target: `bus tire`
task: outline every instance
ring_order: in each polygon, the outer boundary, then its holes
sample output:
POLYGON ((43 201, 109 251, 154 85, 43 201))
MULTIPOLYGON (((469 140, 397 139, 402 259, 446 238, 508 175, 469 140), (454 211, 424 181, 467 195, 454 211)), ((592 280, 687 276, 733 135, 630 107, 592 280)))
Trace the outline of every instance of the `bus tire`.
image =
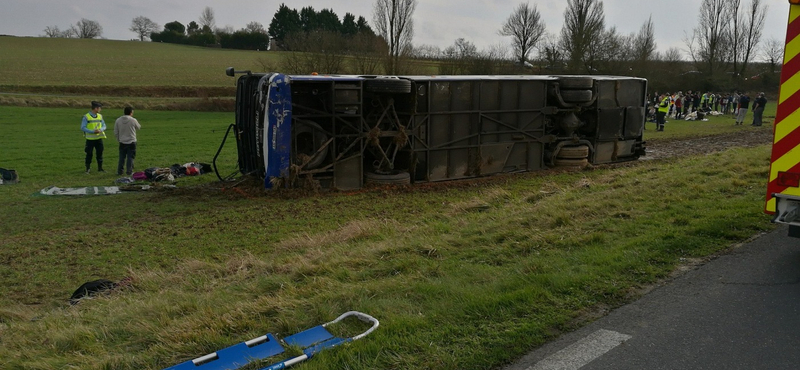
POLYGON ((560 89, 575 90, 585 90, 593 88, 594 80, 592 77, 583 77, 572 76, 568 77, 559 77, 559 85, 560 89))
POLYGON ((564 102, 569 103, 585 103, 591 101, 593 96, 593 90, 563 90, 559 92, 564 102))
POLYGON ((410 175, 408 172, 404 172, 396 171, 398 172, 386 173, 373 173, 369 172, 365 173, 365 183, 370 184, 378 184, 401 185, 410 185, 410 175))
POLYGON ((364 80, 364 87, 365 91, 376 93, 396 93, 405 94, 411 92, 411 81, 394 77, 378 77, 364 80))
POLYGON ((570 159, 556 158, 554 161, 554 166, 559 167, 578 167, 582 168, 589 165, 588 158, 578 159, 570 159))
POLYGON ((560 149, 558 153, 558 158, 567 159, 583 159, 588 157, 590 151, 588 145, 582 145, 578 146, 565 146, 560 149))

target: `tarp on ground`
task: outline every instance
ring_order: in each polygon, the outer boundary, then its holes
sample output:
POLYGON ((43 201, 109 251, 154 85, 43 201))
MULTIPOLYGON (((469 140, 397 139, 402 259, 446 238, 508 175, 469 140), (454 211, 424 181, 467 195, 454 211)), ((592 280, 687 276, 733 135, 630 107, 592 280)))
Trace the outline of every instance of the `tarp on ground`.
POLYGON ((165 185, 153 186, 149 185, 127 184, 128 185, 116 186, 93 186, 87 187, 61 188, 54 186, 47 187, 34 194, 42 196, 63 195, 73 196, 80 195, 103 195, 118 194, 126 192, 145 191, 163 189, 174 189, 177 187, 173 185, 165 185))
POLYGON ((118 194, 122 192, 118 186, 101 186, 87 187, 65 188, 61 188, 54 186, 50 186, 39 191, 39 195, 99 195, 118 194))

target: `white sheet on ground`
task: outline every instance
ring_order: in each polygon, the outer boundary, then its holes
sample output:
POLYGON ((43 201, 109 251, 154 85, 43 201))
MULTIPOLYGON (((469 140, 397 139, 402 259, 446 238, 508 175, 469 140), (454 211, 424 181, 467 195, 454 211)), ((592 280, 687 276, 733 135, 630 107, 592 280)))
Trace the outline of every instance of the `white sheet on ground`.
POLYGON ((55 186, 50 186, 39 191, 40 195, 100 195, 117 194, 122 193, 119 186, 100 186, 90 187, 68 188, 60 188, 55 186))

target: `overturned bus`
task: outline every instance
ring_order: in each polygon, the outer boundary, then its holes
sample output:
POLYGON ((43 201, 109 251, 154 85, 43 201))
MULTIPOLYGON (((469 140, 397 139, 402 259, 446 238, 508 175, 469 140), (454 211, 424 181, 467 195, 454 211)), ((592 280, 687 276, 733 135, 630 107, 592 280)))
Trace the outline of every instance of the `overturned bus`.
MULTIPOLYGON (((645 122, 646 80, 640 78, 607 76, 397 76, 293 75, 243 72, 237 81, 235 130, 239 172, 261 176, 266 188, 309 186, 347 190, 361 188, 366 183, 387 183, 402 184, 471 178, 506 172, 533 171, 553 166, 581 166, 634 160, 645 153, 642 137, 645 122)), ((232 77, 236 72, 230 67, 226 73, 232 77)))

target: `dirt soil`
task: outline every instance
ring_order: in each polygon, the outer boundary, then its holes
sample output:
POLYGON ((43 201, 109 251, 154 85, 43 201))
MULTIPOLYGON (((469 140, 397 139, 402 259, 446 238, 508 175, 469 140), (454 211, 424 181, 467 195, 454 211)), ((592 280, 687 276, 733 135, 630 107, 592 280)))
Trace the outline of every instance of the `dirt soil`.
MULTIPOLYGON (((740 132, 690 138, 652 139, 646 143, 646 155, 639 158, 639 161, 663 159, 684 156, 708 154, 725 150, 734 147, 752 147, 771 143, 773 139, 771 127, 767 126, 756 129, 744 130, 740 132)), ((343 193, 338 191, 320 191, 314 189, 264 190, 263 180, 252 177, 246 177, 230 182, 218 182, 200 187, 182 188, 170 192, 176 195, 184 195, 192 197, 202 196, 222 196, 234 199, 245 197, 251 199, 276 197, 281 198, 302 198, 311 195, 329 195, 343 193)), ((358 191, 348 191, 344 193, 379 192, 389 194, 413 192, 439 191, 446 188, 463 188, 484 187, 491 184, 502 183, 520 175, 531 176, 546 176, 555 172, 568 171, 581 171, 577 168, 568 167, 550 169, 546 171, 537 171, 521 174, 500 174, 472 179, 416 184, 409 186, 384 186, 368 185, 358 191)), ((636 161, 596 166, 595 168, 635 165, 636 161)))
POLYGON ((756 129, 739 132, 685 139, 687 138, 675 139, 651 140, 646 143, 646 154, 638 160, 650 160, 682 156, 705 154, 722 151, 734 147, 751 147, 769 144, 773 142, 773 134, 770 127, 760 127, 756 129))

